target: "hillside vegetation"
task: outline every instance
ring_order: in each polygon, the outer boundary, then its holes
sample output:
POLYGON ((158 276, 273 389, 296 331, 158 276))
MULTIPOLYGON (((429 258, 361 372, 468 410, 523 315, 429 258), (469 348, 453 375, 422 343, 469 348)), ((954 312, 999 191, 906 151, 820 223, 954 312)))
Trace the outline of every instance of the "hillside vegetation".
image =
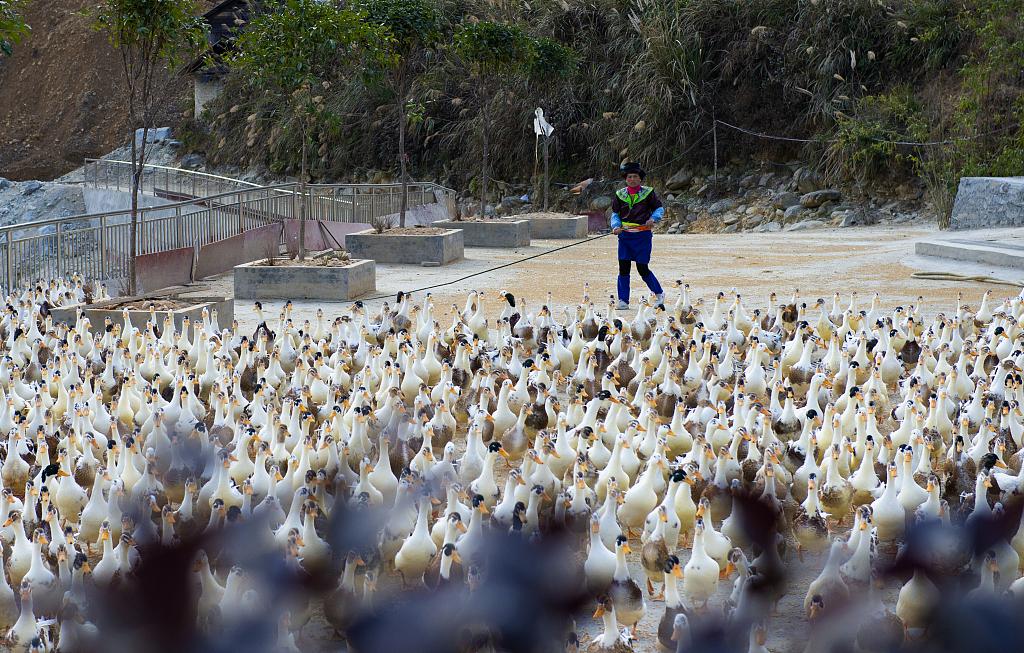
MULTIPOLYGON (((552 142, 552 166, 558 181, 613 175, 622 160, 638 160, 666 176, 683 165, 712 165, 714 156, 711 136, 673 162, 718 120, 757 132, 812 142, 763 139, 719 125, 715 136, 720 161, 753 156, 768 160, 808 159, 824 173, 850 181, 880 175, 922 175, 934 196, 950 193, 961 174, 1020 175, 1024 167, 1024 13, 1018 0, 661 0, 568 0, 482 4, 441 0, 443 38, 414 68, 413 99, 406 108, 409 158, 413 176, 436 178, 459 189, 472 188, 480 156, 480 101, 466 67, 450 48, 451 36, 463 21, 492 20, 516 23, 534 37, 551 36, 576 50, 579 65, 564 79, 539 80, 524 69, 506 76, 494 100, 490 146, 491 169, 499 180, 529 182, 534 170, 533 109, 541 105, 557 129, 552 142), (897 143, 953 141, 919 148, 897 143)), ((336 119, 315 129, 313 179, 352 178, 369 169, 397 170, 397 112, 387 86, 357 63, 320 71, 331 83, 322 95, 336 119)), ((190 146, 206 150, 215 162, 247 160, 279 173, 295 170, 299 138, 276 119, 278 107, 241 78, 233 78, 223 99, 208 112, 209 136, 205 138, 194 123, 190 146)))

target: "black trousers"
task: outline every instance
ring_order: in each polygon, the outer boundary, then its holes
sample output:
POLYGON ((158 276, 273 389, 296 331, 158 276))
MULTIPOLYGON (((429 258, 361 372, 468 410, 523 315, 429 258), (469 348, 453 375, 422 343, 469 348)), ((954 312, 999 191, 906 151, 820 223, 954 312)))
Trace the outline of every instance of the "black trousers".
MULTIPOLYGON (((619 267, 619 276, 629 276, 630 272, 630 265, 632 261, 624 259, 618 259, 619 267)), ((644 279, 650 275, 650 271, 648 265, 637 262, 636 264, 636 268, 641 278, 644 279)))

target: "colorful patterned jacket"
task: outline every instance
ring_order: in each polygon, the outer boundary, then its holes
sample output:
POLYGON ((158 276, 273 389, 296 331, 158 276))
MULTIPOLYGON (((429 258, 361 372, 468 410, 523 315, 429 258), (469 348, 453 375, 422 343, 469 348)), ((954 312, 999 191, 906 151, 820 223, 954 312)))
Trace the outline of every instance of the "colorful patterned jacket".
POLYGON ((622 227, 628 231, 638 231, 650 229, 644 225, 648 219, 660 220, 664 214, 664 207, 653 188, 641 186, 636 194, 630 195, 627 188, 620 189, 616 193, 612 203, 611 228, 622 227))

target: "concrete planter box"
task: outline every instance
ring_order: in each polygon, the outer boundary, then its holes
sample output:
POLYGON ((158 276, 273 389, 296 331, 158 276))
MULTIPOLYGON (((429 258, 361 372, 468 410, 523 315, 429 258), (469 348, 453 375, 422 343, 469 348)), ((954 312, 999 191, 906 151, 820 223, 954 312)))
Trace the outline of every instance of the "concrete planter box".
POLYGON ((432 223, 432 226, 447 229, 458 229, 463 231, 464 246, 472 247, 514 248, 530 246, 531 229, 530 220, 502 220, 486 222, 456 221, 439 221, 432 223))
POLYGON ((379 263, 393 263, 420 264, 426 262, 444 265, 464 257, 464 247, 463 232, 461 228, 448 230, 439 234, 378 234, 372 230, 345 235, 345 248, 354 259, 371 259, 379 263))
MULTIPOLYGON (((203 310, 217 311, 217 322, 220 329, 230 328, 234 318, 233 299, 221 297, 179 297, 172 295, 150 297, 118 298, 88 305, 80 304, 50 310, 54 323, 64 322, 73 326, 77 321, 77 311, 82 308, 90 322, 90 331, 95 334, 103 332, 106 317, 116 324, 123 324, 123 305, 139 302, 179 301, 190 305, 171 311, 175 329, 181 331, 185 316, 194 324, 202 319, 203 310)), ((129 318, 132 325, 142 332, 151 318, 151 313, 145 309, 129 309, 129 318)), ((168 310, 157 310, 156 314, 161 330, 168 310)))
POLYGON ((535 239, 579 239, 586 238, 588 234, 588 215, 563 218, 530 218, 531 228, 531 237, 535 239))
POLYGON ((342 267, 311 265, 295 265, 265 266, 256 262, 239 265, 234 268, 234 294, 236 299, 266 300, 275 299, 347 301, 375 291, 375 262, 371 260, 354 260, 350 265, 342 267))

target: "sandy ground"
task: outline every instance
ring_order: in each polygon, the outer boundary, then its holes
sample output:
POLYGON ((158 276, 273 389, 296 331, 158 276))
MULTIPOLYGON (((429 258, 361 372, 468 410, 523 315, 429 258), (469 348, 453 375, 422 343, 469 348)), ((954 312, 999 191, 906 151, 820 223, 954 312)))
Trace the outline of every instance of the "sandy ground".
MULTIPOLYGON (((914 271, 939 271, 970 275, 984 274, 1013 281, 1024 276, 1016 271, 915 256, 913 249, 917 239, 940 237, 961 238, 1024 239, 1023 231, 1006 230, 949 235, 926 228, 871 227, 768 234, 656 235, 652 268, 666 287, 668 302, 674 302, 679 292, 669 286, 677 279, 690 284, 693 297, 713 298, 721 291, 738 288, 748 310, 765 307, 770 291, 788 299, 796 289, 809 305, 822 296, 831 308, 831 295, 840 292, 844 309, 852 291, 858 291, 861 305, 867 309, 874 293, 879 293, 884 308, 908 305, 923 296, 925 316, 954 310, 957 291, 964 291, 965 300, 977 306, 983 292, 990 289, 999 297, 1017 293, 1011 287, 977 283, 941 282, 910 278, 914 271)), ((566 245, 568 241, 536 241, 531 247, 514 250, 466 248, 466 259, 442 268, 377 264, 377 295, 391 298, 400 290, 413 291, 416 298, 422 300, 421 288, 455 280, 451 285, 431 289, 441 308, 456 303, 461 309, 470 290, 485 291, 492 316, 501 309, 499 293, 507 290, 526 300, 530 311, 538 310, 550 291, 555 310, 581 303, 585 284, 589 282, 591 298, 603 310, 615 285, 615 238, 609 236, 466 280, 460 278, 566 245)), ((807 586, 819 574, 813 555, 799 563, 791 533, 787 532, 789 592, 779 604, 781 614, 770 621, 767 647, 776 653, 802 652, 807 640, 809 626, 802 609, 807 586)), ((656 633, 665 605, 648 598, 647 612, 640 626, 636 652, 658 651, 656 633)), ((345 645, 328 641, 332 633, 317 611, 305 631, 303 651, 343 651, 345 645)), ((348 310, 350 303, 294 302, 294 312, 299 320, 314 319, 319 307, 329 319, 348 310)), ((393 610, 403 599, 394 599, 397 580, 384 574, 379 584, 377 610, 393 610)), ((590 619, 594 606, 576 616, 580 633, 586 643, 601 632, 601 623, 590 619)), ((245 301, 236 306, 236 316, 244 333, 256 328, 255 315, 245 301)), ((632 576, 643 588, 646 578, 639 564, 640 543, 636 540, 630 560, 632 576)), ((230 295, 233 281, 230 274, 209 281, 204 294, 212 290, 230 295)), ((731 590, 735 576, 721 583, 709 606, 717 610, 731 590)), ((882 594, 887 607, 894 609, 900 585, 892 580, 882 594)), ((369 310, 378 311, 384 299, 363 299, 369 310)), ((263 302, 273 316, 280 310, 283 302, 263 302)), ((690 555, 688 548, 676 551, 684 566, 690 555)), ((504 486, 505 468, 499 464, 499 486, 504 486)), ((451 315, 438 316, 443 326, 450 325, 451 315)), ((458 437, 459 454, 464 448, 464 438, 458 437)), ((892 554, 882 553, 883 563, 892 554)), ((641 282, 634 277, 634 291, 641 282)))

